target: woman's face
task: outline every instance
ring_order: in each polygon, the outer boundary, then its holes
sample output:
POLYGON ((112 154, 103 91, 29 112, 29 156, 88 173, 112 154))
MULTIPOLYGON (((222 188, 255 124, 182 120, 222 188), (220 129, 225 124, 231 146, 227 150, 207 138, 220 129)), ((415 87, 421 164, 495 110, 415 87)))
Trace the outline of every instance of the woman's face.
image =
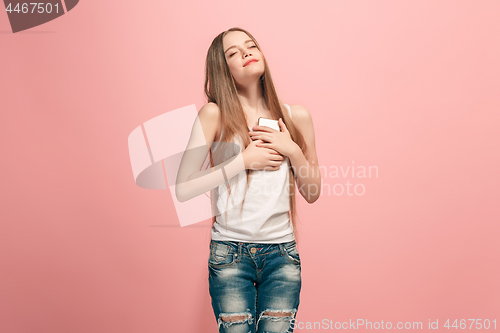
POLYGON ((264 60, 262 54, 256 45, 246 33, 239 31, 231 31, 224 36, 223 41, 223 45, 225 54, 225 58, 231 73, 235 81, 241 85, 245 85, 245 83, 258 79, 264 72, 264 60))

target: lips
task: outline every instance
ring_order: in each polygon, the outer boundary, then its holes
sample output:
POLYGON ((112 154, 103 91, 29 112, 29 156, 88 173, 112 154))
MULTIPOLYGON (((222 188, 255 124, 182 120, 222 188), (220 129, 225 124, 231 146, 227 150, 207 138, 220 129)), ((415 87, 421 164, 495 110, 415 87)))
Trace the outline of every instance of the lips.
POLYGON ((250 60, 245 63, 243 67, 244 67, 251 63, 259 61, 255 59, 252 59, 250 60))

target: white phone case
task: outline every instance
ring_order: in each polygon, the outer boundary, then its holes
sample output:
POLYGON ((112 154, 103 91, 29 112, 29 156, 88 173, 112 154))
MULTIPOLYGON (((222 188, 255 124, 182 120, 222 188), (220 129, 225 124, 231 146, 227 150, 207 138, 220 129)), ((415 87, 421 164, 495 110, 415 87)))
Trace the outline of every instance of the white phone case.
POLYGON ((278 131, 280 131, 279 124, 280 123, 276 120, 269 119, 261 117, 260 117, 258 122, 258 126, 266 126, 274 129, 278 131))

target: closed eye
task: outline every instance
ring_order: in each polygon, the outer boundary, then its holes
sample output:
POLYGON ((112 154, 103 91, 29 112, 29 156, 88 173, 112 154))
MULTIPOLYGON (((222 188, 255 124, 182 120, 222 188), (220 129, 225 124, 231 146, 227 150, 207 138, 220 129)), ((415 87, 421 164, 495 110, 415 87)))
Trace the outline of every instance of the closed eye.
MULTIPOLYGON (((251 46, 248 48, 254 48, 257 46, 255 45, 251 46)), ((236 54, 236 51, 235 53, 233 53, 230 55, 228 56, 231 57, 235 54, 236 54)))

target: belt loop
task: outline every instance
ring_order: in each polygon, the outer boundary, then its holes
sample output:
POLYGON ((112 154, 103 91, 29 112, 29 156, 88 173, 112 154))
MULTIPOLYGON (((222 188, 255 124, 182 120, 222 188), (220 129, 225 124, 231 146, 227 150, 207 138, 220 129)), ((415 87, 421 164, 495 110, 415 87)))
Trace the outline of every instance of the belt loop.
POLYGON ((242 255, 242 244, 243 243, 239 242, 238 247, 238 255, 237 262, 239 263, 241 261, 242 255))
POLYGON ((278 244, 279 246, 281 256, 282 256, 286 253, 285 252, 283 245, 280 243, 278 244))

